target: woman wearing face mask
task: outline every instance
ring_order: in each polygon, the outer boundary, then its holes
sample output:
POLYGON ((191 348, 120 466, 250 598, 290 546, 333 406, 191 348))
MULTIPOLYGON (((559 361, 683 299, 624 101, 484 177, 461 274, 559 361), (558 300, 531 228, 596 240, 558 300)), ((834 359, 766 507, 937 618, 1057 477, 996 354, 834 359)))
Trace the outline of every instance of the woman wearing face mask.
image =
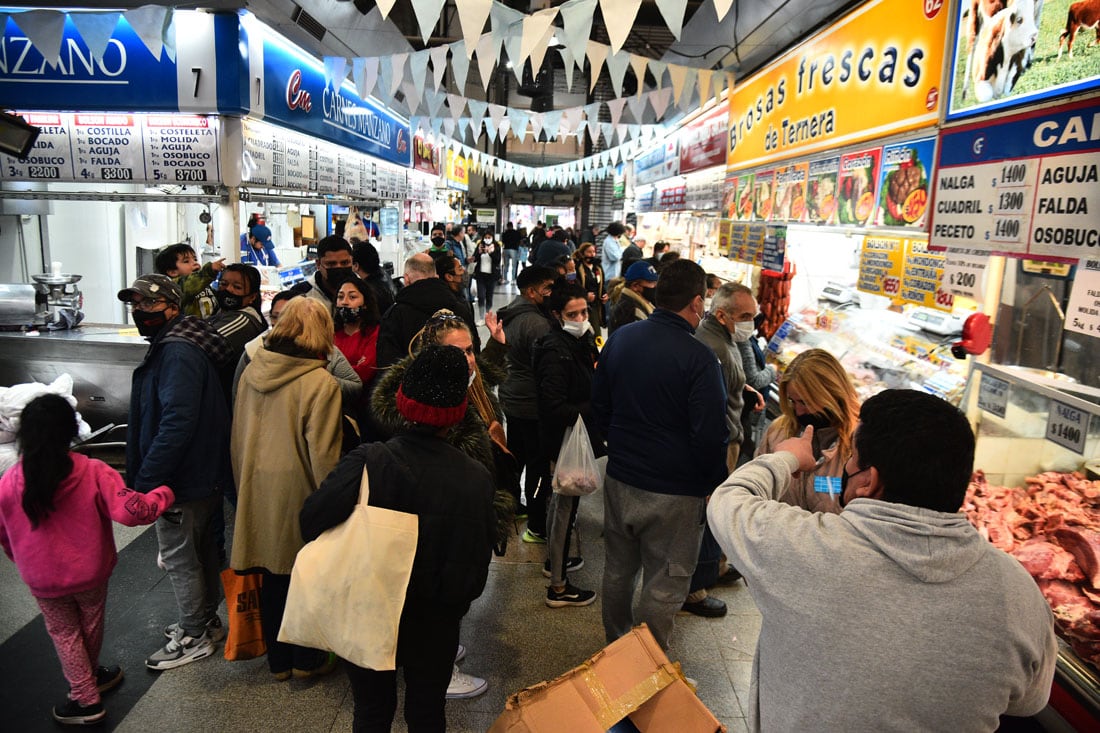
POLYGON ((589 321, 596 339, 601 336, 603 321, 604 304, 607 300, 607 296, 604 290, 604 277, 602 268, 596 256, 595 244, 590 242, 581 245, 573 255, 576 265, 576 283, 585 290, 588 307, 589 321))
MULTIPOLYGON (((391 434, 397 433, 404 419, 397 406, 397 391, 414 356, 430 344, 454 346, 466 353, 469 370, 468 402, 464 418, 446 434, 446 441, 487 468, 494 479, 493 509, 496 520, 496 554, 503 556, 508 538, 515 533, 513 491, 518 493, 519 469, 506 444, 502 408, 491 390, 506 377, 504 362, 507 349, 503 327, 495 313, 488 312, 486 322, 491 338, 479 354, 475 356, 470 329, 464 320, 447 308, 435 312, 410 342, 409 356, 384 370, 371 397, 371 410, 379 426, 391 434)), ((484 693, 488 686, 486 680, 461 672, 456 664, 447 693, 449 699, 472 698, 484 693)), ((456 661, 466 654, 461 644, 456 651, 456 661)))
POLYGON ((477 286, 477 298, 481 313, 481 317, 477 320, 477 325, 485 325, 485 316, 492 308, 493 295, 495 287, 501 276, 502 249, 495 241, 491 232, 486 231, 482 237, 470 259, 473 266, 473 272, 477 286))
MULTIPOLYGON (((598 352, 588 317, 589 304, 585 290, 579 286, 558 280, 548 301, 554 326, 551 331, 537 341, 531 353, 538 387, 538 406, 541 449, 546 460, 556 461, 566 430, 574 424, 579 415, 583 418, 597 456, 606 453, 590 405, 592 383, 598 352)), ((544 574, 550 578, 545 600, 546 605, 552 608, 588 605, 595 601, 596 592, 577 588, 568 582, 567 571, 583 567, 582 558, 569 556, 570 541, 580 498, 553 494, 549 499, 547 514, 549 534, 544 574)))
POLYGON ((852 435, 857 423, 860 406, 858 397, 847 373, 834 356, 821 349, 810 349, 797 356, 789 365, 779 381, 779 402, 783 413, 769 427, 755 455, 761 455, 773 452, 775 446, 784 440, 799 435, 808 424, 814 426, 813 447, 815 456, 824 460, 813 473, 804 472, 793 481, 782 501, 813 511, 840 512, 839 498, 842 493, 843 466, 852 452, 852 435))
POLYGON ((365 385, 370 385, 376 371, 376 354, 380 317, 373 290, 365 281, 353 276, 346 280, 339 288, 334 312, 335 330, 334 344, 341 351, 365 385))

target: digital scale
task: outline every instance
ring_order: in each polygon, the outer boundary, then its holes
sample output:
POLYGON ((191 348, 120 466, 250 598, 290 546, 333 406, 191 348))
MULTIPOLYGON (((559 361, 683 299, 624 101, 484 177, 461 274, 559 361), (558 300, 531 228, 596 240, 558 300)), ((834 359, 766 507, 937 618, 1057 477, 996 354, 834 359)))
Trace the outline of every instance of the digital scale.
POLYGON ((819 299, 826 300, 839 304, 845 304, 855 302, 857 298, 851 286, 846 286, 833 282, 828 282, 821 292, 819 299))
POLYGON ((915 330, 922 330, 935 335, 947 337, 961 334, 964 322, 969 313, 958 315, 923 307, 915 307, 908 315, 906 326, 915 330))

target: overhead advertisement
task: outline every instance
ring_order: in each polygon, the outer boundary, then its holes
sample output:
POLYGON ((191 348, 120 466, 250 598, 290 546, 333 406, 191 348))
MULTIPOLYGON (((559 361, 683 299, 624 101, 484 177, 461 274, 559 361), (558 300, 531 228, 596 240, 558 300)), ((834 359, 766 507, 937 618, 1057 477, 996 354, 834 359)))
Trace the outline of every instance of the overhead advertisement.
POLYGON ((937 0, 902 2, 887 0, 872 0, 735 87, 730 96, 727 167, 737 170, 929 126, 938 120, 943 62, 948 21, 947 5, 937 0))
POLYGON ((468 167, 466 158, 462 155, 448 148, 447 153, 446 176, 446 181, 448 188, 464 191, 468 191, 468 167))
POLYGON ((679 136, 679 172, 683 174, 716 166, 724 166, 726 159, 725 143, 728 126, 728 107, 720 106, 709 113, 694 120, 683 127, 679 136))
POLYGON ((635 185, 650 183, 679 174, 678 139, 673 135, 664 143, 639 156, 634 159, 635 185))
POLYGON ((1095 253, 1100 240, 1100 101, 1094 99, 1066 106, 1020 114, 946 130, 940 138, 940 156, 936 174, 930 243, 935 247, 968 248, 980 251, 1021 256, 1042 256, 1076 259, 1095 253))
POLYGON ((433 143, 429 142, 421 135, 417 134, 414 139, 413 158, 413 168, 420 171, 438 176, 439 170, 439 150, 433 143))
POLYGON ((1013 0, 1009 2, 956 2, 951 80, 946 119, 953 120, 1100 88, 1100 63, 1096 46, 1097 2, 1090 0, 1013 0))

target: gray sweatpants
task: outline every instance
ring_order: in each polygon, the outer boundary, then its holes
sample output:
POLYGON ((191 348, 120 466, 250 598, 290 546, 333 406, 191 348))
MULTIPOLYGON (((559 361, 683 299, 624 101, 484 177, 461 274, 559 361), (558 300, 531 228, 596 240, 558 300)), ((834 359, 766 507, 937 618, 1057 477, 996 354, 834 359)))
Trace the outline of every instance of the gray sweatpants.
POLYGON ((688 595, 706 520, 704 498, 663 494, 642 490, 607 476, 604 485, 605 520, 604 539, 606 558, 602 591, 602 613, 607 641, 611 642, 626 634, 637 623, 646 623, 657 642, 667 651, 675 617, 688 595), (641 596, 635 613, 633 598, 640 570, 642 577, 641 596))
POLYGON ((214 513, 222 510, 222 494, 218 494, 201 499, 177 503, 155 521, 161 559, 167 569, 179 610, 179 624, 188 635, 199 636, 204 632, 206 623, 215 615, 222 596, 217 548, 213 525, 214 513))

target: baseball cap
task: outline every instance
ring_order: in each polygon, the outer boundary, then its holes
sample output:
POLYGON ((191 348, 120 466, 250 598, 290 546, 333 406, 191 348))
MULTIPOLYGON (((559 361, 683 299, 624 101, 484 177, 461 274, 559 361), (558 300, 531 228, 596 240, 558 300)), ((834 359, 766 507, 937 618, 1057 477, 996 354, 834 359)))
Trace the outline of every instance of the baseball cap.
POLYGON ((262 242, 268 241, 271 237, 271 230, 264 225, 260 224, 252 227, 250 231, 252 237, 262 242))
POLYGON ((153 273, 140 276, 133 283, 131 287, 119 291, 117 295, 118 299, 123 302, 133 302, 135 295, 140 295, 142 299, 163 299, 178 306, 182 300, 182 289, 168 276, 153 273))
POLYGON ((632 264, 627 270, 624 276, 626 282, 636 281, 640 280, 645 281, 654 282, 658 281, 658 274, 655 269, 649 262, 639 261, 632 264))

